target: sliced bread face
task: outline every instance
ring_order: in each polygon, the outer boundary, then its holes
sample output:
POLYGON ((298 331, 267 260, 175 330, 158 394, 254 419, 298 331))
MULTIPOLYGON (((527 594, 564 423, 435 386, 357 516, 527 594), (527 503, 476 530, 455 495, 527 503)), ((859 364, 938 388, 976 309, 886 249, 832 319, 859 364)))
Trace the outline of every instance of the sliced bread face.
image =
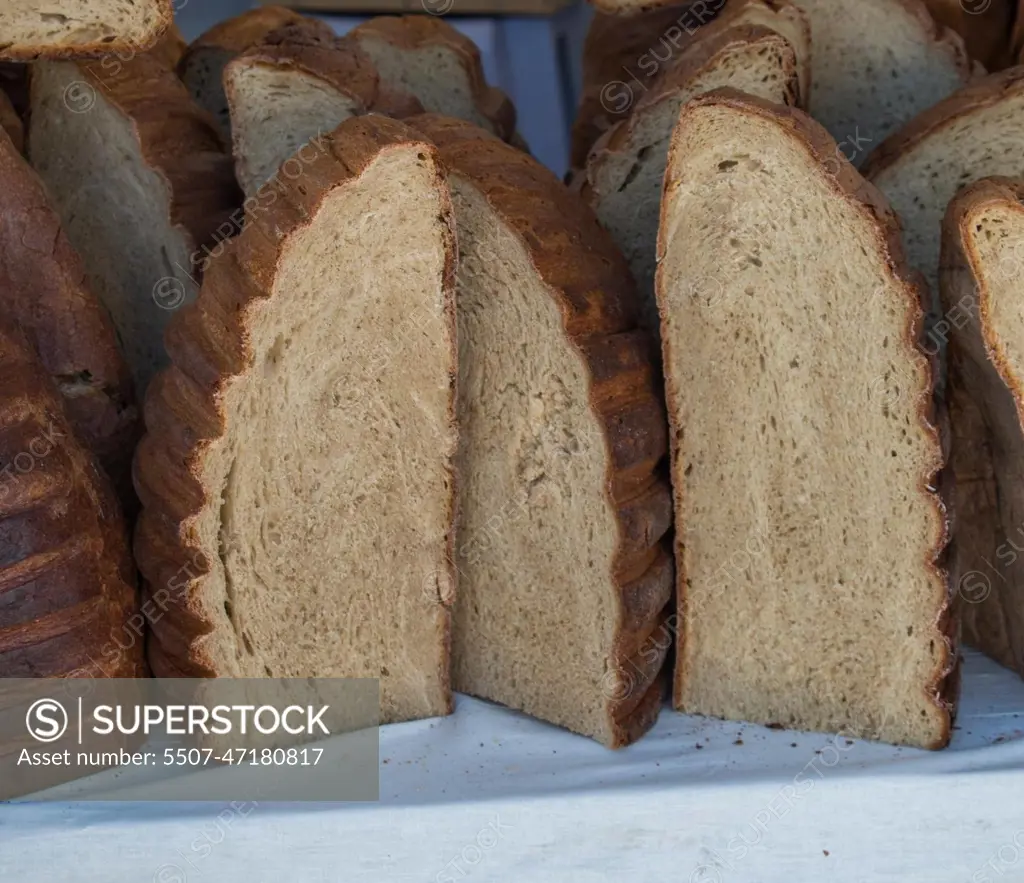
POLYGON ((792 44, 778 32, 761 26, 743 25, 719 27, 722 18, 707 27, 707 38, 696 41, 643 98, 627 121, 618 124, 603 135, 592 149, 579 190, 629 261, 643 304, 643 325, 656 331, 658 326, 654 287, 656 249, 662 186, 671 135, 683 105, 692 98, 720 87, 729 86, 779 104, 794 105, 801 103, 801 70, 809 60, 797 53, 792 44))
POLYGON ((228 219, 241 200, 226 153, 210 117, 198 108, 172 70, 155 58, 143 54, 124 62, 39 62, 33 71, 29 158, 46 185, 71 244, 82 258, 90 285, 111 316, 140 398, 155 372, 167 363, 162 334, 175 310, 196 296, 205 246, 212 246, 233 229, 228 219))
POLYGON ((515 133, 516 112, 511 100, 499 89, 487 85, 478 47, 441 18, 416 14, 412 16, 379 16, 361 24, 348 35, 371 59, 385 85, 394 91, 416 96, 425 111, 466 120, 508 141, 515 133))
POLYGON ((0 191, 5 201, 0 221, 0 315, 20 327, 61 394, 68 418, 79 442, 96 457, 113 482, 126 509, 132 507, 131 462, 142 424, 128 369, 119 351, 116 332, 105 310, 89 286, 81 259, 71 246, 58 217, 51 206, 44 185, 6 136, 0 134, 0 191))
POLYGON ((872 149, 909 120, 963 86, 975 71, 958 34, 936 24, 921 0, 858 0, 849 3, 832 0, 793 0, 808 14, 815 57, 823 62, 816 66, 809 104, 810 114, 828 130, 852 164, 859 167, 872 149))
POLYGON ((0 678, 73 677, 144 677, 143 638, 127 529, 109 481, 90 454, 79 444, 58 392, 21 329, 0 316, 0 462, 7 474, 0 489, 0 678))
POLYGON ((949 202, 963 186, 984 177, 996 175, 1017 176, 1024 174, 1024 68, 1014 68, 976 81, 920 115, 875 150, 863 168, 864 175, 882 190, 900 217, 909 258, 913 266, 924 274, 933 292, 937 292, 942 220, 949 202))
POLYGON ((201 35, 189 45, 178 63, 178 72, 196 102, 215 118, 226 143, 231 143, 230 115, 224 88, 224 68, 234 58, 261 43, 273 32, 289 26, 302 27, 325 39, 333 38, 333 30, 321 20, 301 15, 292 10, 277 6, 260 6, 216 25, 201 35))
POLYGON ((374 63, 354 43, 333 37, 327 38, 302 28, 290 27, 273 32, 265 41, 228 64, 223 74, 230 113, 237 179, 248 197, 277 175, 279 168, 302 148, 311 147, 297 158, 305 166, 318 151, 316 140, 345 120, 374 110, 400 117, 423 110, 419 102, 403 93, 395 94, 382 85, 374 63))
POLYGON ((947 531, 944 504, 933 490, 944 456, 931 417, 932 369, 915 342, 922 319, 919 291, 902 264, 897 220, 882 198, 846 161, 835 162, 836 143, 805 114, 723 89, 687 104, 673 138, 665 184, 657 282, 672 447, 671 470, 675 499, 680 630, 675 685, 675 705, 686 712, 814 730, 834 731, 936 749, 949 740, 957 658, 942 554, 947 531))
POLYGON ((660 673, 670 641, 667 619, 673 564, 663 539, 671 524, 670 490, 656 466, 667 450, 665 418, 647 336, 637 330, 632 284, 625 263, 586 206, 539 164, 481 130, 451 118, 424 116, 409 121, 436 143, 450 176, 460 247, 457 299, 459 306, 460 523, 456 554, 459 582, 454 624, 453 683, 455 689, 510 706, 618 748, 641 736, 656 720, 663 691, 660 673))
POLYGON ((952 432, 951 464, 954 478, 956 520, 952 546, 964 640, 1024 677, 1024 564, 1019 553, 1022 546, 1021 512, 1024 507, 1024 489, 1018 473, 1024 452, 1024 311, 1021 297, 1024 274, 1024 181, 1017 179, 985 179, 963 190, 950 205, 944 221, 941 290, 949 344, 947 394, 952 432))
POLYGON ((136 456, 137 483, 144 506, 135 548, 150 599, 168 612, 153 624, 148 654, 155 673, 252 677, 366 677, 381 679, 382 723, 448 713, 449 606, 454 594, 455 413, 456 354, 454 308, 455 240, 449 193, 433 147, 405 126, 377 115, 348 121, 325 137, 325 147, 303 179, 289 184, 270 210, 251 215, 242 232, 210 264, 199 299, 176 316, 167 335, 173 364, 153 385, 146 402, 147 433, 136 456))
POLYGON ((149 49, 173 22, 173 0, 61 0, 57 3, 40 0, 10 0, 0 8, 0 59, 17 61, 103 54, 132 54, 149 49))

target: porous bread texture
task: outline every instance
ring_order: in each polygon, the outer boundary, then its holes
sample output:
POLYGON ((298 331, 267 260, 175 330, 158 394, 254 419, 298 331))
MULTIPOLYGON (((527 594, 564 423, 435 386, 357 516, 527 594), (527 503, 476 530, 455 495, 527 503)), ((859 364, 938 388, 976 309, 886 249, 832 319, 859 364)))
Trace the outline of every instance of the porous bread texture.
POLYGON ((194 104, 176 75, 156 58, 141 54, 126 62, 110 57, 91 62, 39 62, 33 71, 29 158, 46 185, 71 243, 83 260, 90 285, 111 316, 140 398, 155 372, 167 363, 162 334, 177 307, 195 298, 205 254, 202 250, 234 230, 226 220, 241 201, 227 156, 211 119, 194 104))
POLYGON ((1024 449, 1024 316, 1021 309, 1021 280, 1024 273, 1024 183, 1020 179, 985 179, 963 190, 950 205, 943 224, 942 301, 949 342, 949 369, 947 387, 952 435, 951 459, 956 513, 952 550, 964 640, 1024 677, 1024 561, 1022 557, 1024 490, 1019 475, 1024 449))
POLYGON ((860 0, 838 3, 833 0, 793 0, 809 17, 815 58, 822 62, 816 65, 809 103, 810 114, 828 130, 850 161, 859 167, 873 148, 922 111, 943 99, 966 83, 974 72, 960 36, 936 24, 920 0, 860 0))
POLYGON ((661 192, 671 134, 684 104, 692 98, 726 85, 780 104, 799 104, 801 60, 790 42, 776 31, 761 26, 737 25, 717 30, 720 20, 707 27, 707 38, 696 41, 640 102, 630 117, 605 133, 592 148, 579 190, 618 245, 629 263, 642 301, 642 323, 656 332, 658 321, 654 290, 656 244, 660 215, 661 192))
POLYGON ((937 292, 942 221, 947 206, 960 188, 983 177, 997 175, 1013 176, 1024 175, 1024 96, 1024 69, 1015 68, 978 80, 915 118, 874 151, 862 169, 865 176, 883 191, 901 219, 905 244, 911 264, 925 275, 932 292, 937 292))
POLYGON ((412 16, 379 16, 362 23, 349 33, 348 39, 355 42, 371 59, 383 82, 394 91, 415 95, 425 111, 467 120, 507 141, 515 134, 516 112, 511 100, 501 90, 487 85, 478 47, 441 18, 416 14, 412 16))
POLYGON ((237 180, 248 198, 276 175, 281 165, 307 147, 298 157, 304 167, 317 152, 317 140, 348 118, 376 110, 398 116, 423 111, 420 103, 410 96, 396 94, 381 85, 379 74, 369 57, 351 41, 322 37, 303 28, 286 28, 273 32, 265 41, 229 63, 224 70, 224 83, 230 112, 237 180))
POLYGON ((333 38, 334 33, 330 26, 318 19, 301 15, 290 9, 276 6, 260 6, 218 24, 202 34, 189 45, 178 64, 178 73, 196 102, 215 118, 225 143, 231 144, 230 114, 224 88, 224 67, 234 58, 264 41, 269 34, 287 26, 303 27, 324 38, 333 38))
POLYGON ((571 133, 571 167, 579 170, 585 163, 589 149, 601 134, 629 114, 637 86, 642 89, 682 52, 694 36, 725 7, 725 0, 706 0, 706 2, 684 3, 624 17, 596 10, 588 27, 582 51, 582 91, 571 133))
POLYGON ((672 563, 663 539, 671 524, 670 490, 656 465, 668 449, 664 414, 646 335, 637 331, 632 285, 625 263, 588 209, 538 163, 465 122, 429 115, 409 120, 437 144, 451 180, 460 251, 457 294, 459 330, 460 518, 456 557, 460 585, 455 610, 452 678, 455 689, 502 703, 619 748, 639 737, 655 722, 662 697, 661 669, 671 640, 665 622, 671 593, 672 563))
POLYGON ((40 0, 8 0, 0 10, 0 59, 20 61, 50 58, 146 51, 173 22, 172 0, 61 0, 57 4, 40 0))
POLYGON ((932 381, 929 363, 915 342, 922 318, 919 293, 903 268, 896 220, 880 195, 844 161, 834 162, 836 143, 805 114, 722 89, 687 104, 674 134, 666 176, 657 283, 672 447, 671 469, 675 496, 679 611, 675 705, 686 712, 805 729, 832 731, 933 749, 949 740, 956 655, 942 555, 948 538, 944 505, 933 488, 944 459, 937 431, 930 421, 932 381))
POLYGON ((449 712, 449 606, 454 594, 455 399, 454 230, 448 190, 433 147, 405 126, 377 115, 347 121, 325 138, 325 147, 303 180, 287 183, 271 210, 250 216, 241 234, 211 261, 199 299, 176 316, 167 335, 173 365, 155 381, 146 401, 147 433, 136 456, 136 479, 143 507, 135 548, 149 598, 167 612, 153 624, 148 656, 157 675, 267 677, 365 677, 381 679, 382 723, 449 712))
POLYGON ((0 314, 21 328, 62 396, 69 420, 78 440, 96 457, 113 482, 125 509, 132 510, 131 461, 142 425, 128 370, 118 348, 116 333, 103 307, 87 284, 83 264, 67 239, 42 183, 6 136, 0 134, 0 189, 5 203, 0 219, 0 314))
POLYGON ((17 325, 0 316, 0 458, 2 471, 16 475, 0 484, 0 678, 69 677, 144 677, 142 638, 128 532, 111 487, 91 455, 79 445, 56 390, 30 344, 17 325))

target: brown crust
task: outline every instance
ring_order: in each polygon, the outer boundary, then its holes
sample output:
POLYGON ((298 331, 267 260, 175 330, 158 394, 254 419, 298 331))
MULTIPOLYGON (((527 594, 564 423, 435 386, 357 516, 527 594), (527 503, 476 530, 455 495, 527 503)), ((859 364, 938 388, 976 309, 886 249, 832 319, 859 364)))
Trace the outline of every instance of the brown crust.
POLYGON ((6 380, 0 392, 0 462, 3 466, 3 482, 0 486, 0 677, 144 677, 141 631, 127 531, 111 487, 92 458, 75 440, 59 396, 19 328, 0 320, 0 374, 6 380))
MULTIPOLYGON (((955 627, 951 620, 952 590, 945 565, 951 523, 946 503, 938 491, 945 465, 939 428, 940 416, 933 412, 934 366, 921 346, 926 289, 921 287, 920 277, 910 270, 902 244, 899 220, 882 194, 845 159, 826 130, 801 110, 775 105, 733 89, 720 89, 687 103, 675 132, 685 119, 707 106, 728 107, 769 121, 802 145, 821 167, 837 195, 858 207, 877 227, 879 252, 884 256, 894 280, 902 284, 907 299, 914 307, 903 339, 909 351, 917 354, 926 368, 928 381, 918 400, 920 425, 934 440, 935 455, 929 471, 921 477, 920 492, 934 506, 940 526, 925 566, 936 575, 946 591, 938 603, 936 628, 946 636, 946 654, 922 692, 945 718, 941 735, 929 748, 938 749, 949 743, 959 684, 955 627)), ((683 532, 677 528, 677 587, 679 616, 684 616, 686 578, 682 545, 683 532)), ((678 706, 685 673, 678 661, 675 676, 675 701, 678 706)), ((677 426, 670 432, 672 464, 678 458, 677 426)), ((670 402, 678 395, 672 377, 666 377, 666 394, 670 402)), ((658 304, 664 320, 665 310, 658 273, 658 304)), ((667 198, 662 198, 662 230, 666 229, 667 198)), ((669 365, 670 342, 663 338, 664 362, 669 365)), ((658 250, 660 264, 667 245, 659 235, 658 250)), ((671 169, 677 142, 674 135, 668 164, 671 169)), ((684 630, 679 629, 678 640, 682 645, 684 630)))
POLYGON ((90 56, 110 56, 115 55, 129 57, 152 48, 167 28, 172 25, 174 11, 173 0, 144 0, 160 14, 154 27, 142 42, 134 42, 128 38, 119 38, 76 44, 59 45, 55 44, 24 45, 18 46, 8 45, 0 50, 0 60, 25 62, 43 59, 55 59, 90 56))
POLYGON ((434 141, 448 170, 467 178, 522 241, 538 274, 561 309, 566 337, 586 361, 591 376, 590 405, 603 422, 609 462, 606 490, 619 522, 620 540, 612 577, 620 592, 620 617, 613 647, 609 648, 609 672, 619 685, 606 696, 612 748, 636 739, 655 721, 662 688, 658 678, 669 642, 652 650, 649 640, 666 615, 672 592, 672 561, 663 541, 670 524, 667 481, 659 466, 667 451, 667 423, 649 340, 639 328, 634 285, 623 257, 586 205, 567 190, 541 164, 469 123, 436 115, 423 115, 408 122, 434 141))
POLYGON ((22 121, 8 95, 0 90, 0 126, 6 133, 17 152, 23 155, 25 151, 24 127, 22 121))
POLYGON ((93 62, 76 62, 85 79, 105 101, 120 112, 131 124, 144 160, 167 184, 171 202, 171 223, 186 233, 192 244, 195 270, 199 271, 203 262, 199 250, 206 246, 212 246, 230 225, 229 218, 243 199, 235 181, 231 159, 226 151, 213 118, 194 103, 186 88, 173 71, 155 57, 139 55, 125 62, 109 57, 93 62))
POLYGON ((998 70, 1012 63, 1008 36, 1013 18, 1013 0, 940 0, 925 0, 928 10, 937 22, 959 34, 964 41, 969 54, 991 70, 998 70))
POLYGON ((942 295, 945 315, 950 317, 948 394, 954 429, 953 466, 957 508, 964 515, 954 533, 954 552, 960 584, 959 601, 964 640, 1024 677, 1024 596, 1016 547, 1019 519, 1011 512, 1019 490, 1015 464, 1006 461, 1006 433, 1024 434, 1024 388, 1016 377, 991 321, 991 295, 981 283, 978 271, 981 261, 968 232, 978 216, 995 205, 1024 214, 1024 180, 995 177, 984 179, 963 189, 950 203, 943 221, 942 295), (965 310, 962 303, 965 292, 971 303, 965 310))
POLYGON ((70 421, 79 441, 97 457, 112 480, 124 507, 132 509, 131 460, 141 429, 140 413, 136 407, 129 372, 119 352, 115 331, 104 309, 88 287, 83 263, 68 241, 50 204, 43 183, 6 138, 0 135, 0 191, 4 193, 5 210, 0 218, 0 278, 5 290, 0 312, 23 329, 44 367, 63 394, 70 421))
POLYGON ((332 37, 334 33, 330 26, 319 19, 302 15, 291 9, 279 6, 260 6, 215 25, 199 36, 191 43, 180 61, 182 69, 197 52, 207 49, 219 50, 237 55, 262 42, 267 35, 284 27, 298 25, 326 37, 332 37))
POLYGON ((600 136, 590 149, 584 173, 573 182, 573 186, 590 206, 594 207, 604 194, 598 189, 601 166, 626 154, 647 110, 671 98, 718 61, 719 56, 743 44, 753 47, 780 41, 789 51, 788 80, 786 104, 803 106, 804 98, 801 93, 796 52, 783 36, 770 28, 754 25, 735 25, 716 28, 723 20, 719 20, 707 26, 709 33, 690 47, 680 60, 669 68, 643 96, 628 117, 618 122, 600 136))
POLYGON ((924 140, 940 133, 944 129, 955 122, 980 110, 994 106, 1009 96, 1014 96, 1024 91, 1024 68, 1017 67, 983 77, 962 88, 945 99, 917 116, 905 126, 882 142, 867 158, 861 169, 861 174, 871 180, 875 180, 904 155, 916 148, 924 140))
MULTIPOLYGON (((324 140, 325 147, 309 165, 300 179, 283 181, 273 210, 251 214, 242 232, 212 259, 198 299, 177 312, 165 336, 172 365, 152 382, 146 398, 147 434, 139 445, 135 465, 136 486, 144 507, 136 532, 135 555, 146 582, 144 593, 160 613, 150 620, 149 658, 156 676, 203 677, 218 674, 195 641, 213 630, 196 599, 211 568, 195 530, 196 519, 206 506, 216 504, 201 483, 203 457, 210 444, 229 432, 222 394, 230 382, 251 370, 254 357, 250 344, 254 309, 270 298, 279 260, 290 238, 311 223, 327 193, 357 179, 381 153, 413 144, 436 158, 434 148, 408 127, 379 115, 349 119, 324 140)), ((449 228, 448 264, 444 274, 455 362, 454 310, 455 234, 449 202, 444 218, 449 228)), ((454 529, 448 535, 449 585, 454 585, 454 529)), ((446 655, 439 678, 450 696, 446 655)), ((452 474, 450 516, 454 527, 455 478, 452 474)), ((450 593, 441 592, 439 601, 446 612, 451 603, 450 593)), ((450 630, 447 618, 440 639, 448 647, 450 630)), ((449 420, 454 423, 454 378, 449 420)))
POLYGON ((412 51, 424 48, 440 47, 451 52, 457 56, 468 77, 478 112, 491 123, 493 132, 506 142, 515 134, 516 111, 509 97, 499 89, 487 85, 479 50, 475 43, 463 35, 438 16, 412 15, 408 16, 377 16, 357 26, 346 38, 357 42, 364 37, 376 38, 391 44, 397 50, 412 51))
POLYGON ((172 23, 153 47, 149 50, 149 54, 158 59, 169 68, 176 69, 181 59, 188 48, 188 44, 176 24, 172 23))

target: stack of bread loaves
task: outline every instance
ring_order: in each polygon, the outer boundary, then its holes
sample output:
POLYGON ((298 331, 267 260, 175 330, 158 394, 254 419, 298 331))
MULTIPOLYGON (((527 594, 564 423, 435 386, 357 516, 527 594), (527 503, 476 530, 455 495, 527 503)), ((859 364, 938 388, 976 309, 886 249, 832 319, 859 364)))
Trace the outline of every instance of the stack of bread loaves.
MULTIPOLYGON (((0 554, 0 677, 96 675, 169 677, 379 678, 382 723, 449 714, 455 690, 488 699, 619 748, 655 724, 671 680, 677 710, 938 748, 949 742, 958 691, 958 633, 1024 675, 1024 568, 1007 567, 997 591, 971 605, 953 604, 959 572, 978 571, 1019 518, 1013 452, 1024 447, 1024 329, 1015 303, 1024 233, 1024 182, 1024 178, 1021 67, 984 77, 960 36, 936 23, 922 0, 714 0, 674 5, 601 0, 587 40, 569 187, 527 154, 508 97, 487 83, 476 46, 435 16, 377 17, 339 38, 322 22, 267 5, 215 27, 186 47, 171 26, 171 0, 75 0, 54 17, 34 1, 0 13, 0 179, 7 205, 0 222, 0 554), (956 474, 957 541, 951 546, 950 474, 956 474), (934 292, 931 340, 921 337, 934 292), (150 619, 142 652, 139 607, 150 619)), ((968 45, 996 64, 1010 49, 973 23, 968 45)))

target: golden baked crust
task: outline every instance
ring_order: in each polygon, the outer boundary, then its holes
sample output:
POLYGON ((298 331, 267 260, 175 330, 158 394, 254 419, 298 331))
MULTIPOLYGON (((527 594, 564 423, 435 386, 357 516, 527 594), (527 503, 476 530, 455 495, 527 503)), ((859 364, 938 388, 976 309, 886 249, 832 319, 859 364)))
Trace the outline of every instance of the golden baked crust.
POLYGON ((111 487, 92 457, 78 444, 55 388, 20 329, 0 319, 0 429, 0 606, 0 677, 143 677, 142 629, 126 527, 111 487))

